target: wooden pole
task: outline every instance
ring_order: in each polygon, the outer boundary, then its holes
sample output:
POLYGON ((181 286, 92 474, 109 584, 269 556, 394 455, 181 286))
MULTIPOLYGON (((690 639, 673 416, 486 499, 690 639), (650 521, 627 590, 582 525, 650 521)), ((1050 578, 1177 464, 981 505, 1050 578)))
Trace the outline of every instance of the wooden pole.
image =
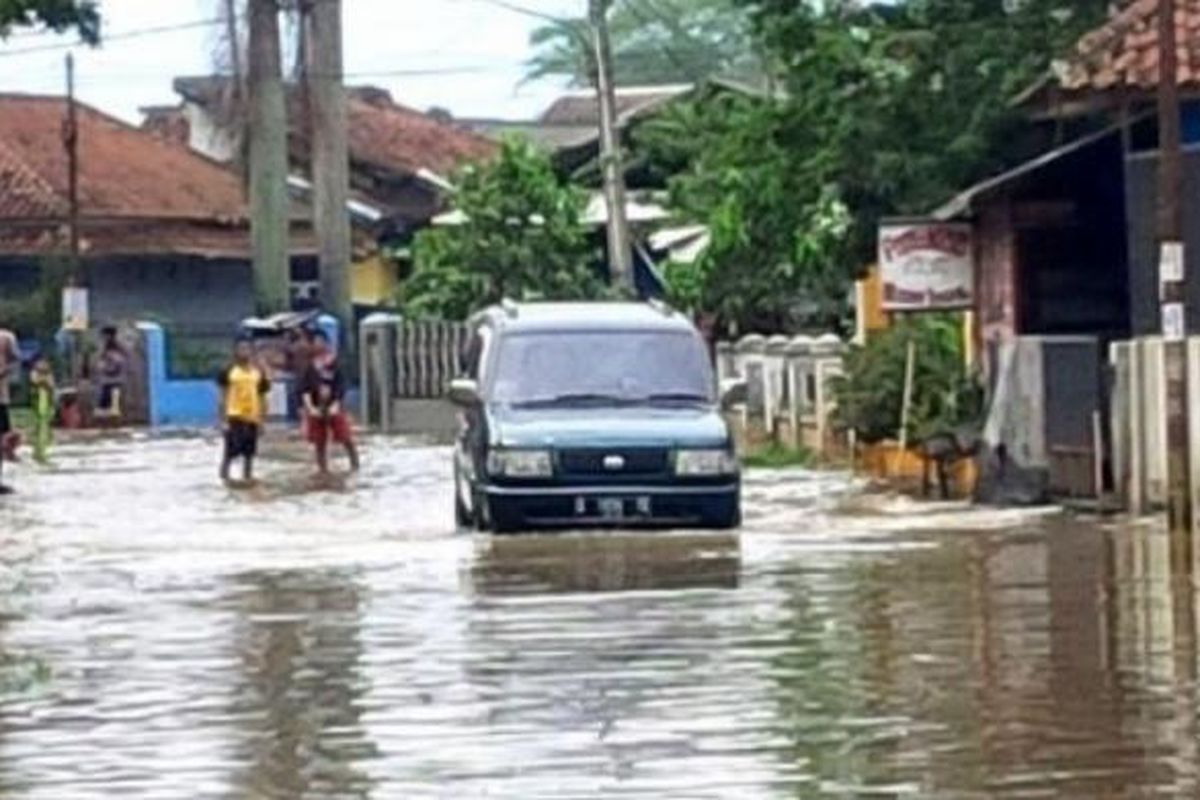
MULTIPOLYGON (((68 53, 66 57, 67 115, 64 122, 63 139, 68 164, 69 264, 67 286, 80 287, 85 286, 81 254, 79 186, 79 152, 78 111, 75 92, 75 67, 73 53, 68 53)), ((78 387, 84 379, 85 365, 83 353, 84 337, 82 331, 73 330, 68 333, 69 354, 67 367, 71 386, 78 387)))
POLYGON ((908 446, 908 429, 910 420, 912 397, 914 389, 916 353, 916 346, 915 341, 909 341, 907 349, 900 429, 898 437, 900 446, 900 455, 901 459, 908 446))
POLYGON ((626 192, 621 150, 620 132, 618 128, 610 41, 607 15, 609 0, 589 0, 589 18, 594 51, 595 83, 598 101, 600 154, 608 220, 607 228, 610 270, 613 285, 622 288, 632 294, 635 290, 631 247, 627 218, 626 192))
POLYGON ((276 0, 249 0, 249 57, 248 90, 250 105, 249 125, 250 205, 254 258, 254 282, 259 313, 281 312, 290 308, 290 269, 288 253, 289 201, 287 185, 288 165, 287 115, 281 65, 279 11, 276 0))
POLYGON ((1182 227, 1182 159, 1180 106, 1177 79, 1177 41, 1175 19, 1176 0, 1159 0, 1159 55, 1158 116, 1159 130, 1158 221, 1162 326, 1165 340, 1166 389, 1167 393, 1168 507, 1169 524, 1172 531, 1191 533, 1193 514, 1190 486, 1187 360, 1186 355, 1186 282, 1182 227))
POLYGON ((309 125, 312 159, 312 180, 314 189, 313 218, 319 245, 319 261, 322 303, 326 310, 339 319, 346 344, 353 342, 353 314, 351 288, 352 235, 347 209, 349 185, 348 127, 343 72, 342 0, 320 0, 310 4, 305 15, 306 37, 305 72, 309 101, 309 125))
POLYGON ((63 139, 67 157, 68 167, 69 244, 70 262, 70 279, 76 285, 82 285, 82 279, 80 258, 81 252, 79 226, 79 195, 78 122, 77 107, 75 93, 75 71, 73 54, 68 53, 66 57, 67 115, 64 126, 63 139))

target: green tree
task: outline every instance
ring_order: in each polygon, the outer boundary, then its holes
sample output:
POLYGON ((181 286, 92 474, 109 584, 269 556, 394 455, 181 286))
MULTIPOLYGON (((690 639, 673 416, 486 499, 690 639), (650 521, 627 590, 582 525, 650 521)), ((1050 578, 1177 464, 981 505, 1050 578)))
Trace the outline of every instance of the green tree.
POLYGON ((96 2, 92 0, 0 0, 0 39, 6 38, 13 28, 43 26, 58 32, 75 28, 86 43, 94 44, 98 42, 100 35, 100 18, 96 2))
MULTIPOLYGON (((761 74, 760 62, 754 51, 749 14, 733 0, 616 0, 611 14, 610 33, 613 49, 615 79, 618 85, 634 85, 694 82, 716 75, 749 78, 761 74)), ((528 79, 568 76, 574 85, 585 86, 592 84, 593 62, 587 19, 565 19, 539 27, 530 38, 537 51, 528 64, 528 79)))
POLYGON ((464 169, 455 177, 454 209, 461 213, 461 224, 434 227, 418 233, 414 245, 414 272, 401 288, 401 304, 410 316, 462 319, 474 311, 503 299, 586 299, 601 296, 607 289, 593 268, 598 255, 581 220, 587 194, 558 177, 548 158, 522 139, 506 139, 496 160, 464 169))
POLYGON ((839 186, 855 218, 856 255, 865 259, 872 254, 877 220, 885 214, 924 214, 961 188, 1026 157, 1047 144, 1032 133, 1010 101, 1048 68, 1052 60, 1104 16, 1105 0, 1026 0, 1017 4, 1000 0, 917 0, 868 6, 844 0, 818 6, 793 0, 743 0, 752 9, 761 41, 777 63, 787 65, 784 75, 794 127, 809 136, 809 147, 839 186))
POLYGON ((714 243, 698 264, 667 267, 668 281, 677 300, 717 315, 727 326, 745 330, 830 326, 843 317, 853 274, 874 257, 876 229, 881 216, 926 213, 961 188, 1047 146, 1012 108, 1011 98, 1046 70, 1052 58, 1103 15, 1101 0, 908 0, 871 6, 847 0, 820 3, 803 0, 739 0, 750 13, 758 41, 786 91, 777 98, 732 98, 670 108, 635 132, 635 146, 657 171, 668 173, 675 203, 688 217, 709 223, 714 243))

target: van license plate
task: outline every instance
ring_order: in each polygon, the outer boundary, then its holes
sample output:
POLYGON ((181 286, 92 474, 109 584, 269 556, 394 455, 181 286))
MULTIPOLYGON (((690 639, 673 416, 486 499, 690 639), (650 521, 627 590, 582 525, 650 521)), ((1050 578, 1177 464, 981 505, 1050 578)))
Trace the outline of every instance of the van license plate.
POLYGON ((618 521, 624 519, 625 515, 625 504, 623 499, 619 498, 600 498, 597 502, 599 516, 605 520, 618 521))

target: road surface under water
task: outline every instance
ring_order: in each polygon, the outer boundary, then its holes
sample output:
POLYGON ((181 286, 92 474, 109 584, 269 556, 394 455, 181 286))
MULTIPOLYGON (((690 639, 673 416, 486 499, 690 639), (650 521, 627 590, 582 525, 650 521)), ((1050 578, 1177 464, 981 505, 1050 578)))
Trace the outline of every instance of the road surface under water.
POLYGON ((0 796, 7 798, 425 798, 1196 797, 1200 742, 1197 728, 1195 598, 1190 580, 1173 579, 1165 535, 1153 528, 1070 520, 1054 515, 923 505, 861 494, 845 475, 802 472, 751 475, 746 528, 739 534, 598 534, 489 539, 452 532, 448 450, 383 440, 368 441, 365 472, 342 488, 317 491, 298 452, 280 447, 261 467, 264 487, 234 493, 215 484, 216 441, 199 438, 109 441, 60 447, 55 471, 17 470, 18 496, 0 499, 0 796))

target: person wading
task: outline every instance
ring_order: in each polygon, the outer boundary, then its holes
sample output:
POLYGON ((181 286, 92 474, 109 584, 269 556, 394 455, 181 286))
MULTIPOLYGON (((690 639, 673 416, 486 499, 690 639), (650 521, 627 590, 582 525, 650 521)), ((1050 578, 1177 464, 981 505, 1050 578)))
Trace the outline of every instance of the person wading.
POLYGON ((321 475, 329 475, 328 446, 330 439, 344 447, 352 471, 359 470, 359 457, 349 419, 344 409, 345 379, 335 353, 331 349, 328 337, 322 330, 313 333, 310 364, 303 378, 301 391, 305 420, 305 432, 309 442, 314 446, 318 469, 321 475))
POLYGON ((264 371, 254 363, 252 346, 249 341, 242 339, 235 344, 233 363, 219 374, 217 383, 221 391, 219 414, 224 432, 224 451, 220 471, 220 479, 229 484, 232 463, 241 458, 243 481, 253 482, 253 462, 256 455, 263 422, 266 395, 271 387, 264 371))
POLYGON ((35 462, 46 465, 49 459, 49 449, 52 442, 52 428, 55 416, 56 398, 56 387, 54 373, 49 359, 42 354, 36 360, 30 374, 31 399, 34 418, 33 447, 35 462))
POLYGON ((14 430, 10 413, 11 395, 10 383, 20 367, 20 357, 15 333, 0 326, 0 495, 11 491, 3 484, 3 466, 6 460, 15 460, 15 451, 18 438, 14 430))
POLYGON ((96 370, 99 383, 99 393, 95 416, 106 421, 111 425, 119 426, 123 418, 123 394, 127 377, 129 356, 119 341, 117 328, 109 326, 102 330, 102 345, 98 357, 96 370))

